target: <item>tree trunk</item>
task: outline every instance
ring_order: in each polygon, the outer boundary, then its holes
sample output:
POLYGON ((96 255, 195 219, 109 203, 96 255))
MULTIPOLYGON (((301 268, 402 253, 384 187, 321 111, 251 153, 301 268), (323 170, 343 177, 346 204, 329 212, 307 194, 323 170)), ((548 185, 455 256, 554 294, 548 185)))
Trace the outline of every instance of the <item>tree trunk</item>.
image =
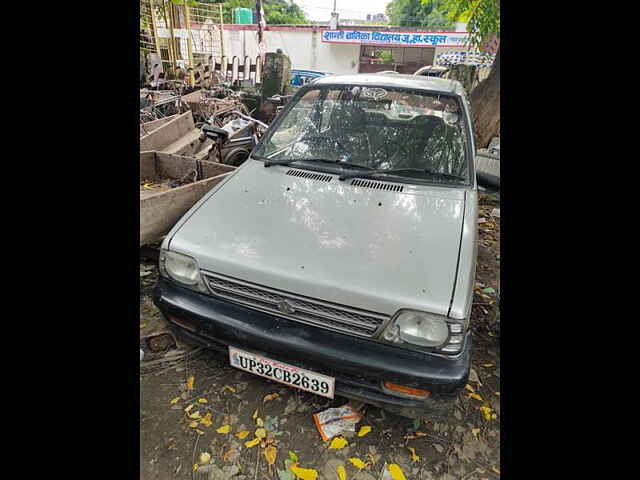
POLYGON ((497 53, 489 76, 475 87, 470 94, 470 101, 474 124, 476 148, 486 148, 489 144, 492 138, 499 135, 500 125, 500 47, 497 53))
POLYGON ((449 67, 449 71, 447 74, 447 78, 459 81, 467 92, 472 92, 475 84, 477 83, 478 69, 475 65, 457 64, 449 67))

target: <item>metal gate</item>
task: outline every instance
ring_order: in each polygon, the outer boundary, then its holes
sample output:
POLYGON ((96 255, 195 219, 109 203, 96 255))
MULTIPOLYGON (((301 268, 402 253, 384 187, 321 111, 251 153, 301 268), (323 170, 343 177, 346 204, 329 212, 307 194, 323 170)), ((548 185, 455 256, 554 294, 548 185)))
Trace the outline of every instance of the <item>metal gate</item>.
POLYGON ((190 1, 175 2, 171 0, 140 0, 140 50, 159 54, 164 67, 176 77, 184 76, 192 86, 207 66, 209 71, 213 70, 214 58, 223 56, 223 7, 221 3, 207 4, 190 1))

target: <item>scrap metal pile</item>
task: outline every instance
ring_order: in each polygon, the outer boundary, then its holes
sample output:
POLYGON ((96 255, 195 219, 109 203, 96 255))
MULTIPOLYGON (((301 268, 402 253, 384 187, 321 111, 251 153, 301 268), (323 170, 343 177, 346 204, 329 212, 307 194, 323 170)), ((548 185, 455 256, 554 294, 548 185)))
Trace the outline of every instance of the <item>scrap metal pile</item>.
MULTIPOLYGON (((256 94, 230 88, 230 85, 218 84, 208 88, 186 88, 182 85, 177 88, 159 89, 157 85, 145 85, 140 94, 140 246, 148 245, 158 241, 203 195, 246 160, 262 135, 287 99, 283 97, 264 98, 256 94)), ((165 82, 163 87, 171 85, 165 82)))
MULTIPOLYGON (((188 88, 181 84, 176 83, 174 88, 161 90, 156 86, 140 89, 140 134, 141 140, 155 134, 162 126, 166 131, 170 129, 169 125, 179 116, 190 111, 195 128, 200 130, 200 141, 204 144, 191 151, 169 152, 236 166, 240 165, 247 157, 270 123, 290 98, 278 96, 263 98, 256 94, 234 89, 225 84, 217 84, 207 88, 188 88), (205 143, 207 148, 206 153, 203 149, 205 143)), ((190 142, 193 131, 186 133, 181 129, 180 134, 185 144, 190 142)), ((179 138, 174 138, 173 144, 179 143, 179 138)), ((162 87, 172 85, 165 82, 162 87)))

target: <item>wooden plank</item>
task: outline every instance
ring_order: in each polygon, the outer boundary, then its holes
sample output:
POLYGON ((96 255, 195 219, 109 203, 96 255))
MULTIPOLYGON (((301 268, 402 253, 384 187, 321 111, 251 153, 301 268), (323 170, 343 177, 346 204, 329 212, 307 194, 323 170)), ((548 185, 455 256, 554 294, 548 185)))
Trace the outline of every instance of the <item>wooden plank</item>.
POLYGON ((163 235, 165 235, 186 212, 212 188, 232 173, 229 172, 191 184, 150 195, 140 200, 140 246, 156 241, 163 235))
POLYGON ((152 151, 145 151, 140 153, 140 180, 156 180, 159 178, 156 165, 156 152, 152 151))
POLYGON ((176 118, 178 116, 177 114, 166 117, 161 118, 153 121, 147 122, 141 124, 140 129, 141 136, 147 135, 156 130, 161 126, 170 121, 176 118))
MULTIPOLYGON (((156 160, 157 170, 160 177, 178 179, 182 177, 197 168, 197 161, 194 157, 181 156, 160 152, 156 152, 156 160)), ((202 178, 204 179, 232 171, 236 168, 234 167, 207 161, 200 161, 202 172, 202 178)))
POLYGON ((197 163, 195 159, 189 157, 170 154, 162 152, 157 152, 156 156, 158 173, 160 177, 165 178, 179 179, 196 169, 197 163))
POLYGON ((201 101, 203 90, 198 90, 183 96, 182 99, 189 107, 193 112, 200 112, 201 108, 201 101))
POLYGON ((177 116, 149 134, 145 135, 140 138, 140 151, 162 151, 195 129, 195 126, 191 110, 177 116))
POLYGON ((230 172, 234 171, 237 167, 222 164, 214 162, 206 161, 201 161, 202 167, 203 177, 208 178, 220 175, 224 173, 230 172))
POLYGON ((179 155, 192 155, 201 150, 207 145, 207 140, 211 145, 211 140, 205 138, 205 142, 200 140, 202 132, 198 129, 193 129, 170 144, 161 149, 164 152, 179 155))

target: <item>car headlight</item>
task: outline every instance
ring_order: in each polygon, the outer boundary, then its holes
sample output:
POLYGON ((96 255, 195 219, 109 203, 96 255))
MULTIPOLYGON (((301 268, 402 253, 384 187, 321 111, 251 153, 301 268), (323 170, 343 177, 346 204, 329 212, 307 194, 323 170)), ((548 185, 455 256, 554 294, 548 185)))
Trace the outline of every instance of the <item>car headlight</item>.
POLYGON ((464 324, 439 315, 413 310, 400 310, 392 320, 382 334, 382 339, 390 343, 401 344, 439 350, 452 354, 458 353, 461 349, 464 337, 464 324))
POLYGON ((160 254, 159 266, 160 272, 163 276, 171 278, 177 282, 189 287, 204 292, 208 292, 202 280, 199 267, 195 259, 185 255, 165 250, 162 250, 160 254))

